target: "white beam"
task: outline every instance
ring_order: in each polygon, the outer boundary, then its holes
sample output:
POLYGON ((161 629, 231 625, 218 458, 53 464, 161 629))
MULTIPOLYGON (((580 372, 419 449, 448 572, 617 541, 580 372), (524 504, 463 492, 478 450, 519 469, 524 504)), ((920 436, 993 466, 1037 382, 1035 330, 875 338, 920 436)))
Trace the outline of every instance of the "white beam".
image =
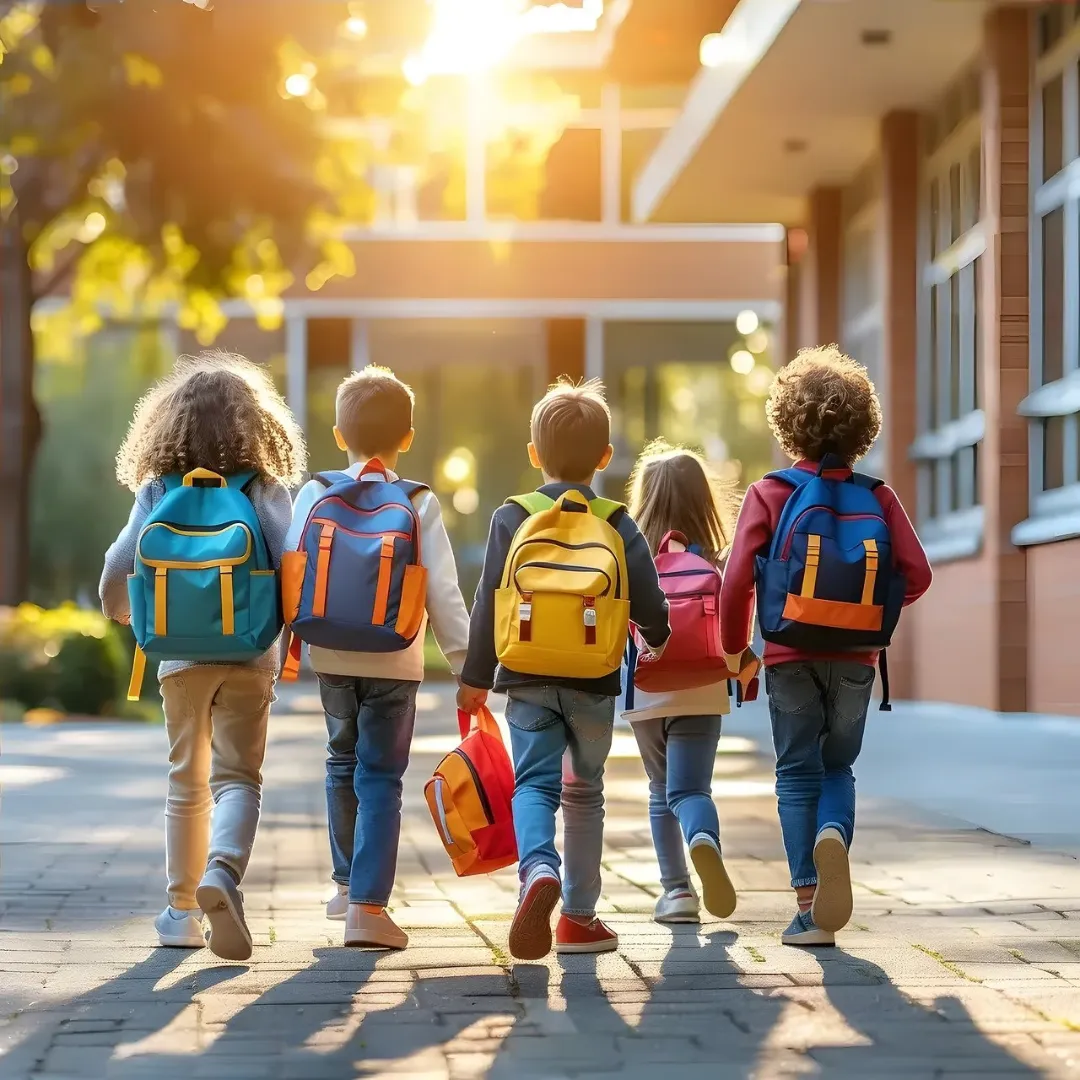
POLYGON ((664 197, 692 159, 721 114, 748 76, 757 65, 800 5, 801 0, 739 0, 718 35, 719 64, 713 67, 702 67, 692 83, 679 119, 666 133, 641 171, 633 187, 632 212, 635 221, 646 221, 655 213, 664 197))

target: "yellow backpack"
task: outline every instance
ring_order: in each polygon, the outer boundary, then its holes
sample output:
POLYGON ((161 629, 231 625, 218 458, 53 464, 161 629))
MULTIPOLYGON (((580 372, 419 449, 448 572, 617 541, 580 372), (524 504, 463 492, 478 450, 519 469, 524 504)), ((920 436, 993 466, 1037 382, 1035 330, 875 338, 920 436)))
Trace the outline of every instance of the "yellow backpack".
POLYGON ((495 600, 495 647, 500 664, 518 673, 582 679, 602 678, 619 668, 627 640, 629 624, 629 585, 623 538, 608 521, 623 505, 602 498, 589 501, 572 489, 556 501, 538 492, 509 499, 530 513, 513 538, 495 600))

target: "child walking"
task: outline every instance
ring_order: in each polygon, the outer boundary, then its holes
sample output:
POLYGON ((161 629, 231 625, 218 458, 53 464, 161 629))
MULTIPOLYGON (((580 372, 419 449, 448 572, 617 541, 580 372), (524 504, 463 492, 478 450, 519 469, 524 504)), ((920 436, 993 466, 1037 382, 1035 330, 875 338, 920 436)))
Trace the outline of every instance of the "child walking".
POLYGON ((619 638, 604 642, 615 654, 606 676, 578 677, 557 673, 570 649, 585 663, 616 618, 610 604, 627 605, 613 595, 628 592, 629 615, 652 650, 661 651, 668 637, 667 606, 645 538, 623 507, 598 500, 592 488, 593 476, 611 461, 610 416, 601 384, 594 381, 577 386, 560 381, 533 408, 528 454, 545 481, 536 493, 509 500, 492 518, 483 569, 472 612, 468 655, 462 677, 464 695, 479 694, 493 687, 508 694, 507 716, 515 768, 514 821, 519 854, 520 895, 509 937, 510 953, 520 960, 540 959, 552 949, 550 917, 561 893, 564 911, 555 932, 558 952, 600 952, 617 948, 618 936, 596 917, 603 838, 603 771, 612 741, 615 700, 620 690, 619 657, 626 644, 625 613, 619 638), (496 622, 500 640, 512 639, 521 656, 530 655, 526 671, 498 660, 496 622), (567 841, 565 887, 560 882, 561 861, 555 847, 556 814, 562 801, 567 841), (526 550, 515 537, 531 520, 551 524, 534 533, 526 550), (563 530, 577 527, 595 539, 584 543, 566 542, 563 530), (512 544, 521 555, 502 587, 512 544), (561 770, 569 751, 567 777, 561 770))
MULTIPOLYGON (((702 884, 705 909, 721 918, 728 918, 736 908, 736 894, 721 855, 718 814, 710 790, 723 716, 730 712, 726 678, 697 688, 650 693, 632 687, 633 670, 625 673, 622 717, 631 723, 649 780, 649 813, 653 841, 660 867, 662 891, 653 916, 658 923, 698 923, 700 901, 689 879, 684 840, 702 884)), ((674 531, 686 538, 691 552, 718 566, 727 553, 737 504, 734 492, 720 483, 697 453, 672 446, 661 439, 648 446, 637 462, 631 481, 630 512, 655 556, 665 535, 674 531)))
MULTIPOLYGON (((162 946, 208 947, 220 957, 244 961, 253 951, 239 887, 248 866, 260 816, 262 766, 278 656, 275 644, 263 656, 248 662, 167 661, 160 664, 159 673, 169 747, 170 772, 166 810, 166 870, 169 905, 154 922, 162 946), (202 913, 210 922, 209 939, 203 940, 202 913)), ((279 566, 291 514, 288 485, 299 481, 307 458, 302 433, 266 372, 241 357, 217 351, 178 360, 174 372, 142 397, 117 458, 117 479, 136 494, 129 520, 106 554, 100 592, 104 615, 123 624, 132 621, 127 582, 134 569, 143 526, 150 514, 182 477, 214 478, 226 482, 234 476, 255 474, 243 490, 252 503, 274 569, 279 566)))
POLYGON ((867 370, 833 346, 804 350, 777 374, 767 404, 768 421, 781 450, 795 463, 792 469, 768 476, 750 487, 742 504, 721 593, 721 628, 725 653, 740 654, 749 641, 757 569, 759 619, 765 639, 766 685, 777 761, 776 782, 780 822, 798 910, 781 939, 791 945, 831 945, 852 914, 852 894, 848 858, 855 822, 854 764, 860 752, 878 657, 879 647, 845 645, 853 640, 886 642, 900 608, 919 599, 930 586, 932 573, 925 553, 898 497, 886 484, 851 470, 869 452, 881 430, 881 409, 867 370), (784 512, 790 501, 798 499, 796 519, 784 512), (799 567, 777 592, 776 583, 794 567, 799 567), (801 493, 816 484, 804 510, 801 493))
MULTIPOLYGON (((349 456, 346 478, 395 485, 408 496, 418 523, 420 563, 427 573, 424 611, 410 645, 397 651, 365 652, 311 645, 310 662, 318 676, 328 735, 326 791, 333 878, 338 890, 325 907, 328 919, 345 921, 344 945, 403 950, 409 939, 386 912, 395 880, 401 823, 402 777, 408 765, 416 712, 416 695, 424 675, 424 641, 428 621, 453 672, 460 673, 468 647, 469 617, 458 583, 456 563, 437 498, 427 487, 398 480, 398 459, 413 443, 413 391, 388 369, 371 365, 347 377, 337 389, 335 437, 338 447, 349 456)), ((310 516, 328 487, 316 478, 298 492, 286 546, 291 553, 301 544, 310 516)), ((459 695, 473 713, 486 701, 486 690, 459 695)), ((330 581, 330 591, 353 588, 358 607, 358 582, 336 580, 330 581)))

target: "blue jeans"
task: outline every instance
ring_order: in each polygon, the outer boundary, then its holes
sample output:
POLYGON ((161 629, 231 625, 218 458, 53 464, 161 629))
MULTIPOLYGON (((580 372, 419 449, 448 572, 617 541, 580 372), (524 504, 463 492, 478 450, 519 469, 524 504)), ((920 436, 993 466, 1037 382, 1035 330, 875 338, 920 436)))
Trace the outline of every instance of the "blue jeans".
POLYGON ((855 661, 812 661, 779 664, 766 670, 766 681, 776 757, 776 788, 780 821, 793 887, 815 885, 818 881, 812 853, 818 831, 829 826, 839 829, 850 846, 853 836, 855 816, 855 784, 852 767, 860 752, 875 675, 874 667, 855 661))
POLYGON ((563 890, 563 910, 568 914, 592 916, 601 891, 600 868, 602 854, 604 813, 603 774, 612 741, 615 698, 551 686, 510 689, 506 713, 515 768, 514 823, 519 855, 519 871, 522 882, 536 864, 545 863, 558 873, 561 865, 555 846, 555 816, 561 802, 563 808, 566 872, 563 890))
POLYGON ((710 790, 722 720, 718 714, 649 719, 634 722, 632 726, 649 780, 649 809, 651 830, 664 890, 688 886, 689 878, 684 846, 698 833, 707 833, 719 842, 719 819, 710 790))
POLYGON ((417 682, 319 674, 320 686, 328 733, 326 795, 334 881, 349 888, 349 902, 386 906, 395 880, 401 821, 402 777, 408 765, 416 711, 417 682))

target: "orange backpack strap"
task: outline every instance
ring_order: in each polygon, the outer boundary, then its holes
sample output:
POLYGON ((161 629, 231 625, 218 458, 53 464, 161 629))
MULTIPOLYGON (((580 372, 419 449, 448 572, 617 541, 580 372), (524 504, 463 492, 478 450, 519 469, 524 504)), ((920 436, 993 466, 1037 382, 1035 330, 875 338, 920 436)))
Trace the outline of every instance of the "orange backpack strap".
POLYGON ((288 650, 281 676, 282 681, 292 682, 298 679, 301 660, 302 640, 294 633, 290 632, 288 650))

